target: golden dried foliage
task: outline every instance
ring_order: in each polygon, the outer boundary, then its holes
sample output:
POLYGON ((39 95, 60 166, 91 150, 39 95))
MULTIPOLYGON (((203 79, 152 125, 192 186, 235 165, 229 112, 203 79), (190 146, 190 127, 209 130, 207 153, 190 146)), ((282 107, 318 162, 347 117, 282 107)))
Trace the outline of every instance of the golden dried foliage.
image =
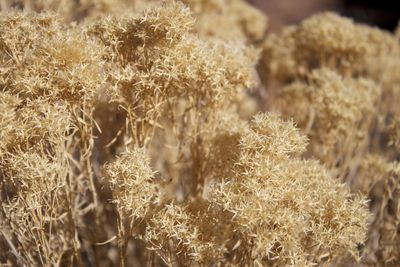
MULTIPOLYGON (((354 23, 351 19, 345 18, 333 13, 327 12, 315 15, 303 21, 297 26, 291 26, 285 29, 279 35, 275 34, 268 37, 263 45, 264 49, 264 56, 262 62, 264 69, 263 75, 266 79, 278 77, 282 81, 290 79, 292 75, 302 75, 313 69, 325 67, 334 69, 342 74, 347 76, 358 75, 362 75, 366 72, 374 77, 380 77, 373 71, 367 71, 374 66, 373 62, 382 58, 389 59, 388 55, 397 57, 399 56, 398 40, 391 34, 378 29, 354 23), (287 71, 284 66, 288 67, 287 71)), ((379 73, 384 73, 384 69, 379 69, 379 73)))
POLYGON ((267 25, 266 17, 259 11, 242 0, 231 1, 227 0, 182 0, 182 2, 188 5, 193 11, 194 15, 196 18, 196 32, 202 36, 215 37, 221 38, 227 40, 242 40, 252 42, 260 41, 264 36, 267 25))
POLYGON ((133 224, 136 221, 143 220, 149 212, 150 207, 160 202, 159 198, 157 196, 157 185, 153 180, 154 175, 149 165, 149 158, 143 149, 138 149, 133 151, 128 151, 122 154, 115 162, 107 164, 105 167, 105 176, 108 181, 113 192, 114 202, 116 203, 118 211, 122 219, 127 219, 128 221, 132 221, 129 225, 133 224))
POLYGON ((338 167, 343 175, 352 174, 351 168, 355 166, 354 158, 362 154, 368 149, 369 131, 372 124, 379 96, 379 86, 369 79, 361 78, 348 78, 340 76, 337 72, 325 68, 313 70, 303 78, 301 78, 281 88, 274 98, 279 109, 284 110, 284 114, 295 119, 311 140, 308 150, 309 154, 323 160, 325 164, 331 167, 338 167))
POLYGON ((84 191, 91 184, 95 196, 91 167, 87 161, 90 157, 90 145, 93 141, 90 135, 90 111, 96 89, 102 82, 101 67, 102 63, 100 59, 103 49, 84 36, 78 28, 68 28, 58 21, 54 15, 14 14, 1 17, 0 25, 1 61, 1 137, 1 165, 2 211, 5 218, 2 223, 9 232, 2 234, 12 250, 11 262, 19 265, 30 266, 39 264, 45 266, 77 262, 81 264, 81 259, 79 253, 80 243, 77 237, 78 214, 87 201, 84 191))
POLYGON ((398 153, 398 111, 396 105, 399 95, 400 50, 397 36, 355 23, 331 13, 319 14, 264 40, 266 17, 242 0, 160 1, 91 0, 83 1, 5 1, 0 2, 0 123, 0 265, 21 266, 129 266, 133 265, 168 266, 308 266, 341 263, 352 264, 361 259, 364 263, 398 263, 398 153), (253 113, 260 109, 256 100, 249 97, 264 86, 269 92, 264 107, 281 113, 253 113), (261 49, 262 55, 258 79, 255 69, 261 49))
POLYGON ((375 264, 386 263, 396 264, 398 259, 396 243, 399 235, 398 231, 389 229, 396 229, 399 222, 396 204, 387 206, 392 199, 397 203, 397 197, 392 194, 397 188, 398 178, 386 161, 392 161, 395 166, 399 157, 397 130, 399 92, 400 43, 397 37, 391 33, 357 23, 329 12, 315 15, 296 25, 285 28, 281 33, 268 36, 264 43, 259 73, 267 89, 266 108, 281 112, 284 116, 294 118, 310 141, 305 157, 320 159, 337 176, 347 182, 353 192, 362 192, 371 200, 370 209, 375 217, 369 231, 368 241, 363 251, 363 258, 366 262, 375 264), (379 156, 374 157, 366 156, 371 153, 379 156))
POLYGON ((211 201, 231 214, 235 229, 242 236, 241 245, 238 249, 243 254, 259 263, 296 266, 309 265, 330 259, 348 252, 356 256, 356 245, 364 241, 367 220, 369 215, 365 207, 365 202, 360 198, 353 198, 347 189, 332 178, 328 170, 315 161, 299 159, 298 155, 305 150, 306 140, 294 126, 292 122, 284 122, 276 114, 259 114, 251 122, 248 129, 242 135, 239 142, 238 159, 231 167, 235 170, 232 176, 225 178, 211 193, 211 201), (356 210, 358 215, 354 216, 356 210))
POLYGON ((367 155, 364 160, 358 175, 363 178, 359 180, 352 186, 368 195, 369 199, 371 199, 370 208, 373 214, 372 222, 369 231, 369 237, 364 250, 364 257, 366 262, 370 264, 376 264, 383 263, 389 265, 395 266, 399 264, 400 238, 398 230, 400 211, 400 166, 398 162, 390 162, 378 155, 367 155))
MULTIPOLYGON (((348 189, 333 179, 327 170, 315 161, 302 160, 297 156, 305 150, 306 140, 291 122, 284 122, 276 114, 260 114, 255 117, 251 124, 238 127, 236 132, 231 134, 238 141, 230 143, 226 149, 232 150, 233 162, 228 159, 225 163, 230 171, 221 177, 213 177, 204 196, 194 196, 182 202, 156 201, 158 193, 150 181, 151 169, 135 162, 145 157, 143 151, 125 154, 113 164, 106 166, 106 177, 110 178, 118 206, 123 206, 126 211, 119 213, 133 219, 144 218, 150 208, 152 216, 148 221, 144 235, 138 234, 136 238, 143 239, 148 248, 155 250, 167 265, 189 265, 195 262, 205 264, 227 261, 236 264, 264 263, 269 265, 278 264, 298 266, 326 261, 344 253, 350 253, 357 257, 357 244, 364 242, 368 215, 364 199, 351 195, 348 189), (147 205, 144 210, 140 200, 147 199, 147 205), (128 158, 130 162, 129 168, 125 167, 128 158), (143 191, 137 192, 139 186, 143 191), (228 260, 223 253, 229 255, 228 260), (139 181, 138 173, 142 174, 139 181), (119 177, 118 184, 115 177, 119 177), (126 177, 131 177, 128 182, 126 177)), ((221 136, 230 135, 221 130, 221 136)), ((140 227, 136 225, 136 230, 140 232, 140 227)), ((217 133, 216 140, 221 140, 217 133)), ((222 175, 221 171, 214 174, 222 175)))

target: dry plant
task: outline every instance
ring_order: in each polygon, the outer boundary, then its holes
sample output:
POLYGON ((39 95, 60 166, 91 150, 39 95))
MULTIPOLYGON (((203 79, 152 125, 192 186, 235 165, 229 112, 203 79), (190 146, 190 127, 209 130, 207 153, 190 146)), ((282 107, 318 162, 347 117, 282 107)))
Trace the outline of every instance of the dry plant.
POLYGON ((370 198, 370 209, 374 217, 363 254, 366 264, 396 264, 400 262, 397 254, 399 233, 398 196, 394 193, 398 188, 399 179, 394 167, 390 167, 388 161, 396 167, 400 155, 398 150, 399 86, 400 46, 398 38, 393 34, 357 23, 332 13, 322 13, 307 19, 298 25, 288 27, 278 34, 268 36, 264 42, 259 71, 267 90, 268 95, 265 101, 265 108, 281 112, 284 116, 294 118, 300 127, 310 140, 306 157, 319 159, 335 173, 335 175, 347 183, 353 192, 361 192, 370 198), (377 155, 372 157, 368 154, 377 155))
POLYGON ((352 186, 369 195, 367 196, 371 199, 370 208, 373 213, 373 219, 369 231, 369 238, 365 246, 364 255, 366 262, 370 264, 383 263, 394 266, 399 264, 400 238, 398 229, 400 214, 400 166, 398 162, 390 162, 378 155, 368 155, 362 164, 359 176, 364 177, 352 186))
POLYGON ((397 36, 351 22, 331 13, 317 15, 276 35, 265 35, 267 20, 260 12, 242 0, 162 1, 90 0, 81 1, 26 0, 0 0, 0 227, 0 266, 305 266, 365 263, 398 263, 399 222, 398 113, 396 106, 399 95, 400 50, 397 36), (268 94, 265 103, 252 97, 263 94, 264 87, 268 94), (256 69, 261 50, 261 59, 257 74, 256 69))

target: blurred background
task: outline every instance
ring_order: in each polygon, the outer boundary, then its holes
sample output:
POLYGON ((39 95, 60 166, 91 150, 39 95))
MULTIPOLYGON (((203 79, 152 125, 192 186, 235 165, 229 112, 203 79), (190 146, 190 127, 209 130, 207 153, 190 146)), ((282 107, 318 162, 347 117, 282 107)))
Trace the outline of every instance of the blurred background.
POLYGON ((249 0, 249 2, 265 12, 267 14, 269 21, 270 31, 274 32, 278 31, 284 26, 298 23, 303 19, 315 13, 328 10, 333 11, 345 16, 353 18, 355 21, 362 22, 382 28, 391 31, 395 29, 399 22, 400 16, 400 0, 249 0))

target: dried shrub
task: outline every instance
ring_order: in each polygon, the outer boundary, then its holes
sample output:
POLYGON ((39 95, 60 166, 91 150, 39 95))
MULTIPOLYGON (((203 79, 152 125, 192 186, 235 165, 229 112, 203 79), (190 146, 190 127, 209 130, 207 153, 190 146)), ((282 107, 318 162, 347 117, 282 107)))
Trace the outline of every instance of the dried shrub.
POLYGON ((333 180, 329 171, 315 161, 299 159, 298 155, 305 150, 306 142, 305 137, 301 135, 291 122, 283 122, 276 114, 259 114, 253 119, 248 130, 243 133, 240 140, 238 161, 232 166, 235 170, 231 177, 226 177, 211 193, 211 201, 231 214, 235 231, 241 233, 243 239, 238 250, 244 250, 243 254, 258 263, 295 266, 319 263, 348 252, 357 256, 356 244, 363 243, 365 236, 366 222, 369 215, 365 208, 365 202, 360 198, 353 199, 348 189, 333 180), (353 216, 356 210, 359 216, 353 216))
POLYGON ((307 153, 320 159, 327 165, 331 167, 338 167, 342 176, 354 175, 352 168, 357 165, 358 158, 368 149, 369 135, 369 130, 374 120, 380 89, 373 81, 363 78, 344 78, 334 71, 324 68, 314 70, 305 77, 281 88, 274 99, 278 105, 280 110, 284 110, 284 114, 295 119, 311 140, 307 153))
MULTIPOLYGON (((264 43, 259 73, 267 89, 266 108, 281 112, 284 116, 293 117, 310 140, 310 145, 305 156, 319 159, 339 177, 348 183, 353 192, 360 191, 371 199, 370 209, 375 218, 370 228, 368 240, 364 249, 363 258, 367 263, 396 263, 398 256, 390 251, 397 250, 395 242, 388 241, 398 239, 398 232, 392 231, 389 236, 384 228, 389 225, 398 223, 397 212, 393 210, 383 212, 386 196, 392 200, 392 190, 387 191, 386 182, 379 182, 387 175, 394 177, 383 162, 392 161, 395 166, 399 157, 396 135, 398 115, 397 103, 399 98, 398 91, 400 45, 396 36, 388 32, 362 25, 332 13, 322 13, 313 16, 296 25, 285 28, 281 33, 268 36, 264 43), (380 205, 381 211, 377 210, 376 205, 380 205), (377 154, 372 158, 367 154, 377 154)), ((342 259, 337 263, 349 264, 348 259, 342 259)), ((388 188, 396 188, 396 181, 388 188)))
POLYGON ((359 173, 361 178, 353 186, 368 195, 369 199, 371 199, 370 208, 373 214, 372 222, 368 232, 369 237, 364 250, 365 261, 370 264, 378 264, 380 263, 394 266, 399 264, 399 253, 400 249, 399 242, 400 237, 398 233, 400 190, 399 192, 400 176, 400 166, 398 162, 390 162, 378 155, 368 155, 364 160, 359 173))
POLYGON ((1 1, 0 34, 0 264, 15 266, 127 266, 135 265, 168 266, 224 265, 229 266, 304 266, 355 263, 361 254, 363 262, 397 264, 397 227, 398 223, 397 119, 399 38, 330 13, 321 14, 264 39, 266 17, 242 0, 166 1, 1 1), (269 93, 265 107, 283 113, 257 113, 261 99, 250 98, 261 91, 264 85, 269 93), (379 153, 378 160, 364 159, 365 153, 379 153), (255 70, 261 48, 262 55, 258 80, 255 70), (382 148, 381 142, 390 140, 391 148, 382 148))

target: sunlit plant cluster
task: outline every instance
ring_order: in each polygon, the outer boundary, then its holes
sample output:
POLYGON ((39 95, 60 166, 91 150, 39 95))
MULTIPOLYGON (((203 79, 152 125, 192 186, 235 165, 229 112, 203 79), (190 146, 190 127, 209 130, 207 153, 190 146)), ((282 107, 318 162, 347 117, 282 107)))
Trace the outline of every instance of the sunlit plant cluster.
POLYGON ((274 34, 267 32, 267 17, 243 0, 167 0, 92 0, 80 1, 60 0, 4 0, 0 7, 0 266, 355 266, 359 264, 400 265, 400 109, 400 44, 398 35, 360 24, 332 13, 320 13, 274 34))

